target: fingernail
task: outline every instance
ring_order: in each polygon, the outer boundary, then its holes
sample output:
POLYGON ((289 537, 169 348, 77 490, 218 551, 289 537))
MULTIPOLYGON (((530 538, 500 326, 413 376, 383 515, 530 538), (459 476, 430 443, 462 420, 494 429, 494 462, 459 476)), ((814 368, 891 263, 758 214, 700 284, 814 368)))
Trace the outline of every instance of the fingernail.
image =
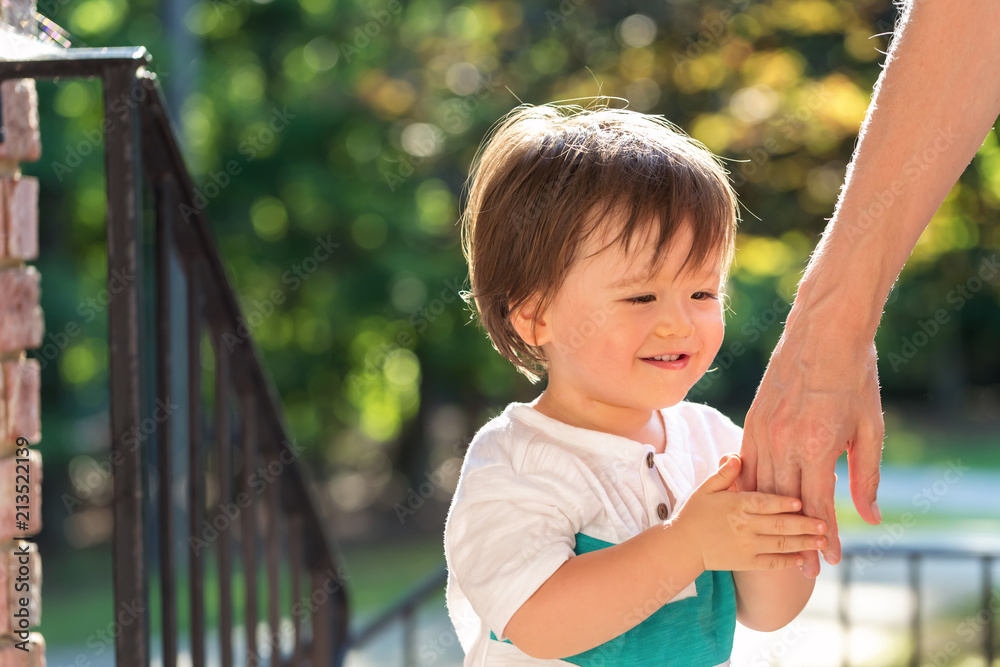
POLYGON ((877 523, 881 523, 882 517, 879 506, 877 501, 872 503, 871 508, 873 514, 875 518, 877 523))

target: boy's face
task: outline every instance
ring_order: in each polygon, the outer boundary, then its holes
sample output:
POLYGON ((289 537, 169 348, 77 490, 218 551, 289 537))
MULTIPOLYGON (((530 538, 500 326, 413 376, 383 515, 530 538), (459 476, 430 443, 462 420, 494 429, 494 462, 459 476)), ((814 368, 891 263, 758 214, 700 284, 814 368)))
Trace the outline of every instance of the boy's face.
POLYGON ((583 407, 601 404, 651 411, 679 403, 709 367, 721 345, 724 334, 723 307, 721 299, 722 268, 716 259, 683 274, 679 272, 691 246, 692 230, 685 224, 674 240, 659 270, 653 274, 647 269, 655 246, 651 231, 634 238, 627 258, 618 243, 590 257, 611 238, 594 233, 582 246, 580 256, 537 325, 538 339, 549 359, 548 391, 558 392, 564 400, 583 407))

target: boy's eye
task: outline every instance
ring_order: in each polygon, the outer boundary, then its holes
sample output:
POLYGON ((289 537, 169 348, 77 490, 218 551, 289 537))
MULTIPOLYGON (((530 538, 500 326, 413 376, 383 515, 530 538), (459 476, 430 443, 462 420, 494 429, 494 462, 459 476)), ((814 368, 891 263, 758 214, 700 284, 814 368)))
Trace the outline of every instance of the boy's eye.
POLYGON ((655 300, 655 295, 647 294, 636 297, 632 297, 625 300, 632 303, 641 304, 649 303, 655 300))
POLYGON ((705 291, 700 291, 693 294, 692 297, 693 299, 698 300, 717 299, 718 297, 717 295, 711 292, 705 291))

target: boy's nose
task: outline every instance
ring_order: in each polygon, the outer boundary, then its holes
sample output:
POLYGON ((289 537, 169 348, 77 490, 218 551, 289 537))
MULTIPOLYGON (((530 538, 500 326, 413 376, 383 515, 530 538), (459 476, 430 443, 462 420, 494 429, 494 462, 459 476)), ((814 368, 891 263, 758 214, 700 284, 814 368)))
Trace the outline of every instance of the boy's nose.
POLYGON ((661 337, 686 337, 694 334, 694 327, 693 320, 683 308, 675 307, 667 307, 662 309, 662 311, 656 325, 655 333, 661 337))

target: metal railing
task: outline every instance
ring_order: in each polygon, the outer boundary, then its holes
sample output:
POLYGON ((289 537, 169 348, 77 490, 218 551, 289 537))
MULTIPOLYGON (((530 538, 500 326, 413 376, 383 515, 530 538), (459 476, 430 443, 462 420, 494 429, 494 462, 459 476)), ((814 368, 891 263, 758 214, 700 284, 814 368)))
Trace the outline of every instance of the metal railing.
POLYGON ((180 565, 186 565, 190 662, 196 667, 206 664, 206 567, 212 551, 217 559, 217 628, 221 665, 341 665, 349 644, 347 595, 336 549, 318 512, 311 481, 286 428, 280 405, 252 340, 239 335, 241 312, 168 119, 161 89, 147 66, 150 56, 143 47, 104 49, 70 49, 30 60, 0 62, 0 78, 100 78, 103 88, 107 207, 108 276, 131 276, 109 291, 110 458, 113 468, 113 579, 116 612, 127 606, 134 617, 127 630, 115 634, 115 663, 131 667, 150 664, 149 594, 152 586, 159 590, 163 665, 173 666, 178 662, 180 565), (245 650, 235 657, 234 584, 239 593, 245 650), (152 194, 151 225, 143 213, 144 184, 152 194), (203 356, 214 360, 202 369, 203 356))
MULTIPOLYGON (((908 590, 911 603, 909 614, 910 653, 908 663, 912 667, 918 667, 923 664, 925 642, 924 635, 926 620, 923 613, 922 576, 921 565, 927 560, 964 560, 980 563, 980 578, 981 610, 986 610, 987 616, 980 629, 981 652, 987 667, 992 666, 996 654, 995 611, 992 604, 993 588, 993 570, 996 563, 1000 562, 1000 552, 947 546, 929 547, 894 545, 874 548, 876 561, 898 562, 906 568, 908 590)), ((847 667, 851 664, 850 653, 850 637, 853 624, 850 613, 849 597, 853 580, 852 575, 855 561, 873 562, 873 547, 851 546, 845 545, 842 551, 842 560, 838 567, 840 576, 838 615, 843 639, 842 666, 847 667)))
POLYGON ((346 584, 335 545, 317 510, 311 479, 290 439, 279 402, 252 339, 238 330, 243 317, 177 142, 155 74, 146 69, 151 57, 142 46, 100 49, 69 49, 22 61, 0 61, 0 79, 100 78, 103 90, 107 207, 111 437, 110 459, 113 465, 113 567, 115 611, 127 607, 135 615, 129 631, 116 633, 115 663, 131 667, 149 665, 151 636, 147 601, 154 576, 160 594, 162 665, 175 667, 179 652, 178 542, 187 555, 188 625, 192 666, 206 665, 206 555, 214 549, 217 559, 219 656, 222 665, 341 665, 349 649, 364 646, 397 619, 404 623, 406 661, 412 660, 416 608, 445 585, 443 564, 363 627, 349 628, 346 584), (233 577, 242 583, 244 650, 235 655, 233 577), (152 194, 152 223, 147 225, 143 213, 144 184, 152 194), (182 502, 175 502, 177 479, 188 482, 182 502), (135 441, 152 424, 148 451, 135 441), (234 543, 238 543, 241 577, 234 577, 234 543), (262 598, 266 598, 266 632, 259 629, 262 598), (110 282, 115 275, 135 277, 112 290, 110 282), (181 414, 171 408, 174 395, 184 396, 181 414), (152 262, 151 290, 145 291, 146 265, 152 262), (179 530, 178 509, 186 509, 186 530, 179 530), (202 368, 203 355, 213 357, 212 368, 202 368), (258 590, 262 566, 266 595, 258 590), (212 392, 202 392, 205 378, 211 381, 212 392), (154 301, 154 311, 146 312, 145 300, 154 301), (150 566, 155 550, 158 569, 150 566))
POLYGON ((386 631, 396 622, 402 623, 402 664, 408 667, 418 664, 416 660, 417 641, 416 643, 417 611, 428 599, 443 591, 447 580, 447 572, 444 561, 439 568, 435 569, 381 612, 377 614, 363 626, 352 632, 349 643, 351 649, 361 649, 381 633, 386 631))

